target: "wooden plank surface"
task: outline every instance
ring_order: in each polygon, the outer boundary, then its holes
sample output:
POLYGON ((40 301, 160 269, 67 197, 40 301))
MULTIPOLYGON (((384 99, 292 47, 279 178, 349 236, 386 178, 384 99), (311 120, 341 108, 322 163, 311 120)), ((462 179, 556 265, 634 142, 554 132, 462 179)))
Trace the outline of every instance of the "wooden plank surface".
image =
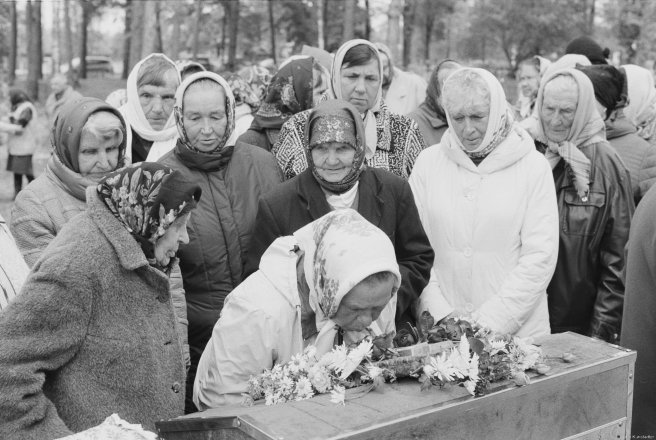
POLYGON ((307 401, 268 406, 261 402, 251 407, 227 406, 189 415, 158 426, 163 433, 177 421, 231 416, 254 421, 262 428, 262 438, 291 439, 366 438, 383 438, 385 433, 399 433, 398 429, 411 430, 417 438, 430 438, 457 422, 462 426, 469 410, 477 414, 476 427, 464 428, 449 438, 471 438, 472 429, 479 429, 487 423, 490 429, 499 427, 504 434, 503 438, 530 438, 534 429, 550 438, 564 438, 594 427, 604 419, 606 424, 627 415, 628 364, 635 361, 635 353, 621 348, 572 333, 547 336, 536 342, 541 345, 552 371, 544 377, 531 374, 533 383, 527 387, 519 388, 508 382, 494 383, 488 396, 474 399, 463 387, 448 387, 421 392, 417 381, 413 379, 400 380, 398 384, 387 384, 359 398, 350 400, 358 391, 348 390, 346 406, 331 404, 329 395, 319 395, 307 401), (557 409, 566 417, 557 427, 550 423, 540 426, 527 417, 525 426, 516 421, 511 430, 502 428, 512 420, 521 420, 523 411, 543 413, 545 417, 558 416, 557 409), (577 356, 573 363, 564 363, 559 359, 564 351, 577 356), (568 432, 567 426, 572 426, 580 431, 568 432), (514 437, 511 433, 517 433, 528 437, 514 437), (618 396, 603 395, 611 391, 618 396), (371 437, 371 432, 378 432, 377 436, 371 437))

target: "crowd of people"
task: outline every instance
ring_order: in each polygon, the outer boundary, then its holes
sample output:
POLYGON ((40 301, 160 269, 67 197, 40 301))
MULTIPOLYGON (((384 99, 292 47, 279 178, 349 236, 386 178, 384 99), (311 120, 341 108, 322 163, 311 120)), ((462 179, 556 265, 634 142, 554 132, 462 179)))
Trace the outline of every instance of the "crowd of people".
POLYGON ((638 350, 633 433, 655 433, 656 383, 653 372, 656 331, 655 261, 656 159, 656 92, 651 72, 636 65, 610 66, 605 51, 586 36, 571 43, 565 56, 554 62, 538 56, 519 63, 520 100, 511 106, 499 80, 492 73, 451 59, 440 62, 426 81, 395 66, 389 48, 363 40, 348 40, 332 57, 292 56, 272 74, 257 68, 222 76, 193 63, 176 63, 159 53, 137 62, 125 86, 104 100, 80 96, 56 75, 47 105, 52 153, 44 172, 35 179, 31 161, 36 141, 31 129, 37 110, 25 92, 12 91, 10 119, 0 123, 8 138, 8 169, 14 173, 16 197, 9 226, 0 218, 0 437, 7 439, 53 439, 94 427, 113 413, 153 431, 155 421, 241 401, 250 377, 314 345, 318 357, 340 343, 411 327, 426 310, 438 321, 461 316, 497 331, 529 338, 570 331, 638 350))

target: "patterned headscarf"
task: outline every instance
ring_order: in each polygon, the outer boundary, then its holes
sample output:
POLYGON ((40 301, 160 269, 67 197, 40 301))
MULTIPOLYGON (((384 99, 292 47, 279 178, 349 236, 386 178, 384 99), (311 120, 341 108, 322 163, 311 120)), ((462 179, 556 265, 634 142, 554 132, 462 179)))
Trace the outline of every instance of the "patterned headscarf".
POLYGON ((591 165, 590 160, 578 149, 584 146, 601 141, 605 139, 605 125, 595 106, 595 98, 593 85, 587 76, 579 70, 569 68, 560 70, 543 79, 539 92, 536 106, 538 115, 537 140, 547 145, 549 150, 544 154, 554 169, 562 157, 570 166, 574 175, 574 184, 581 199, 587 201, 589 186, 590 169, 591 165), (565 141, 558 143, 552 142, 547 138, 542 121, 541 112, 544 100, 544 90, 546 85, 555 78, 562 75, 569 75, 578 83, 578 98, 576 111, 568 137, 565 141))
POLYGON ((361 173, 365 166, 364 127, 359 113, 356 108, 349 103, 341 100, 330 100, 321 103, 310 112, 304 138, 304 146, 307 157, 308 167, 312 170, 312 174, 321 186, 331 192, 338 194, 344 193, 353 187, 359 179, 361 173), (313 161, 311 152, 314 147, 327 142, 340 142, 350 144, 355 151, 352 168, 343 180, 335 183, 327 181, 320 176, 313 161))
POLYGON ((177 217, 193 209, 200 198, 201 188, 196 184, 185 179, 180 172, 157 163, 141 162, 112 173, 105 177, 97 186, 98 194, 108 208, 140 245, 146 257, 152 265, 168 273, 171 268, 159 268, 154 259, 154 247, 156 242, 166 231, 177 217))
POLYGON ((226 80, 216 73, 206 71, 196 73, 186 78, 179 87, 176 92, 173 112, 175 116, 177 128, 179 133, 178 146, 181 145, 196 153, 214 156, 221 156, 221 159, 226 165, 232 154, 237 138, 235 131, 235 100, 229 85, 226 80), (203 79, 209 79, 220 85, 223 89, 226 97, 225 110, 227 121, 225 132, 223 137, 216 149, 211 152, 204 152, 197 149, 191 145, 184 126, 183 109, 184 94, 192 83, 203 79))
MULTIPOLYGON (((466 149, 454 131, 450 114, 446 112, 449 128, 443 137, 441 143, 449 148, 457 144, 470 158, 483 158, 490 154, 509 134, 514 124, 514 117, 512 112, 508 105, 503 88, 498 80, 493 74, 486 70, 478 68, 464 68, 457 71, 458 72, 470 71, 476 74, 486 82, 490 95, 490 108, 489 119, 487 129, 483 139, 479 147, 475 151, 470 151, 466 149)), ((455 71, 446 81, 444 85, 444 89, 448 88, 457 72, 455 71)))
POLYGON ((309 56, 292 60, 282 66, 278 72, 274 75, 269 85, 266 97, 255 115, 251 128, 256 129, 280 129, 291 116, 302 111, 312 108, 313 102, 313 65, 314 59, 309 56))
POLYGON ((638 135, 645 139, 651 139, 656 131, 656 89, 654 85, 654 78, 652 72, 642 67, 635 65, 624 65, 622 67, 626 73, 629 103, 624 109, 624 113, 627 118, 638 130, 638 135))
POLYGON ((396 275, 396 282, 391 295, 395 294, 401 284, 401 277, 392 243, 385 233, 362 217, 359 213, 351 209, 343 209, 329 213, 294 233, 300 247, 305 253, 304 267, 306 280, 310 289, 309 300, 311 308, 315 312, 317 328, 320 332, 315 344, 317 348, 317 358, 331 349, 337 330, 333 319, 344 296, 361 281, 373 274, 388 271, 396 275))
POLYGON ((226 79, 234 96, 236 105, 246 104, 254 110, 258 109, 261 103, 258 95, 244 79, 237 74, 230 74, 226 79))
POLYGON ((238 74, 248 83, 250 87, 255 93, 260 101, 263 101, 267 93, 268 87, 272 79, 271 73, 266 68, 255 65, 240 70, 238 74))

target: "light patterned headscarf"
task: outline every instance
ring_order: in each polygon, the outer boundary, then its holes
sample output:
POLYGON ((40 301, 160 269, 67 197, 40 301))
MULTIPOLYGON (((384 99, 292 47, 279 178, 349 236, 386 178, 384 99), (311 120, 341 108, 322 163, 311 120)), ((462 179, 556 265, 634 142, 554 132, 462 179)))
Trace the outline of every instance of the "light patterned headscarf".
POLYGON ((575 69, 568 68, 554 72, 543 80, 539 92, 536 106, 538 114, 537 140, 549 146, 544 156, 550 161, 552 169, 556 167, 561 158, 570 166, 574 175, 574 184, 578 194, 584 202, 588 196, 591 161, 578 149, 590 144, 605 140, 605 125, 595 106, 595 97, 593 85, 588 77, 582 72, 575 69), (544 88, 552 80, 561 75, 570 75, 578 85, 578 98, 576 111, 568 137, 565 141, 557 143, 550 141, 546 136, 541 116, 541 112, 544 100, 544 88))
POLYGON ((656 131, 656 89, 654 85, 653 73, 646 69, 636 65, 624 65, 623 67, 626 73, 628 91, 629 103, 624 109, 624 113, 627 118, 638 130, 638 135, 645 139, 651 139, 656 131))
POLYGON ((351 209, 342 209, 329 213, 294 233, 300 247, 305 253, 304 267, 306 280, 310 289, 309 299, 310 305, 316 316, 316 324, 319 334, 315 344, 317 348, 317 358, 331 349, 337 332, 336 324, 331 320, 335 315, 343 298, 354 287, 367 277, 376 273, 388 271, 396 275, 396 283, 391 293, 390 300, 396 293, 402 281, 392 243, 385 233, 362 217, 359 213, 351 209))

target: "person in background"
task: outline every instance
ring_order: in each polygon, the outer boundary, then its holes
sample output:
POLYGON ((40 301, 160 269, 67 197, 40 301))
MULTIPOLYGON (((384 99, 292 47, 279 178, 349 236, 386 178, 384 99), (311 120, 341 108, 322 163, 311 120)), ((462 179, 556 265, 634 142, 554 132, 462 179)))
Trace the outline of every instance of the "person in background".
POLYGON ((541 78, 544 74, 551 63, 548 59, 537 55, 522 61, 519 66, 518 77, 521 94, 516 105, 516 114, 518 121, 522 121, 533 114, 536 100, 541 78))
MULTIPOLYGON (((369 41, 356 39, 346 42, 336 53, 331 71, 331 82, 328 90, 320 99, 341 99, 350 103, 362 114, 365 127, 365 158, 367 166, 385 169, 405 179, 409 176, 417 156, 426 147, 417 123, 407 117, 389 111, 382 97, 382 89, 383 65, 377 48, 369 41)), ((303 141, 310 111, 306 110, 291 117, 282 127, 278 140, 272 150, 286 179, 290 179, 304 171, 308 166, 303 141)))
POLYGON ((610 55, 610 48, 603 48, 594 40, 586 35, 581 37, 577 38, 568 43, 566 50, 566 54, 579 54, 588 58, 590 62, 594 65, 608 64, 608 58, 610 55))
POLYGON ((635 374, 633 392, 633 406, 631 434, 635 438, 648 438, 656 433, 656 351, 654 347, 656 343, 656 290, 656 223, 656 189, 652 188, 645 196, 636 210, 632 223, 627 249, 626 272, 626 286, 622 324, 621 346, 639 352, 635 365, 635 374))
POLYGON ((656 147, 637 135, 637 128, 625 117, 623 109, 626 105, 628 100, 627 92, 626 75, 623 69, 608 65, 594 65, 578 68, 592 81, 598 111, 605 122, 606 130, 606 139, 617 152, 630 173, 634 200, 636 206, 642 198, 656 181, 656 147))
POLYGON ((16 244, 4 219, 1 215, 0 218, 0 312, 7 307, 9 302, 19 293, 29 273, 29 269, 16 245, 16 244))
POLYGON ((176 63, 176 67, 181 77, 181 81, 192 75, 196 73, 206 71, 205 67, 198 63, 193 61, 187 60, 177 60, 176 63))
POLYGON ((52 127, 56 118, 60 108, 70 101, 75 101, 81 99, 82 95, 78 92, 74 90, 72 86, 68 84, 68 79, 66 75, 61 73, 55 73, 50 80, 51 93, 48 97, 45 104, 46 111, 46 115, 48 119, 48 127, 52 127))
POLYGON ((235 136, 239 137, 249 129, 254 119, 253 113, 257 111, 261 103, 257 93, 251 89, 251 87, 242 77, 237 74, 229 74, 226 79, 232 91, 235 101, 236 106, 235 111, 235 136))
POLYGON ((329 82, 329 76, 327 71, 311 57, 299 57, 284 64, 272 78, 267 95, 254 116, 254 120, 247 131, 239 137, 239 141, 270 151, 277 140, 281 129, 284 123, 297 113, 310 109, 317 103, 321 95, 327 90, 329 82))
POLYGON ((310 167, 299 175, 278 186, 260 198, 246 269, 247 276, 256 271, 266 250, 278 237, 288 235, 333 210, 352 208, 390 237, 402 277, 402 283, 398 293, 395 318, 397 328, 403 327, 409 330, 408 324, 414 324, 415 320, 411 313, 410 306, 427 285, 434 254, 423 230, 410 188, 406 180, 384 170, 364 166, 364 129, 358 110, 350 104, 340 100, 329 100, 321 103, 311 111, 307 131, 304 135, 304 147, 310 167))
POLYGON ((319 359, 343 339, 346 345, 356 343, 369 333, 367 327, 375 334, 394 332, 394 306, 401 279, 393 247, 387 235, 352 209, 332 211, 288 236, 277 238, 264 255, 259 270, 248 278, 227 297, 224 312, 214 327, 211 338, 202 356, 193 390, 194 401, 201 410, 242 401, 248 379, 275 365, 284 365, 311 344, 315 347, 314 356, 319 359))
POLYGON ((174 99, 176 90, 180 83, 180 76, 174 63, 168 58, 162 54, 154 53, 137 63, 130 73, 127 82, 127 102, 119 109, 131 130, 131 139, 126 154, 133 163, 148 161, 154 162, 175 146, 177 139, 177 131, 173 114, 174 99))
POLYGON ((558 260, 554 275, 547 289, 551 330, 555 333, 570 331, 613 342, 620 338, 624 288, 623 273, 625 264, 624 249, 629 236, 629 231, 634 205, 630 176, 618 154, 604 138, 605 125, 597 110, 593 85, 585 73, 575 69, 562 69, 543 79, 536 104, 539 120, 536 144, 549 161, 554 178, 560 218, 560 242, 558 260))
POLYGON ((635 65, 623 65, 622 68, 626 73, 628 97, 629 99, 628 105, 624 108, 624 113, 627 118, 637 129, 637 135, 656 146, 656 89, 654 83, 654 78, 652 72, 642 67, 635 65))
POLYGON ((442 100, 450 126, 440 144, 428 148, 420 154, 409 180, 424 228, 436 255, 429 286, 435 283, 440 287, 433 291, 428 288, 420 297, 418 314, 427 309, 438 322, 446 317, 471 316, 474 321, 497 332, 515 334, 521 337, 536 337, 550 334, 546 289, 555 268, 558 252, 558 211, 549 164, 535 148, 532 138, 515 123, 512 109, 508 106, 502 85, 493 74, 483 69, 465 68, 454 72, 444 83, 442 100))
POLYGON ((27 94, 23 90, 13 89, 9 92, 10 97, 11 111, 9 118, 9 124, 3 127, 7 134, 8 159, 7 164, 7 170, 13 172, 14 190, 14 198, 17 197, 23 186, 23 175, 31 183, 34 179, 34 174, 32 161, 34 152, 39 145, 39 134, 36 108, 27 94))
POLYGON ((178 247, 187 241, 186 224, 201 195, 200 187, 182 178, 180 173, 155 163, 140 163, 110 174, 86 192, 87 209, 66 224, 33 268, 21 291, 0 314, 0 437, 4 440, 50 439, 64 437, 100 424, 113 413, 130 423, 136 423, 151 431, 155 430, 155 421, 183 415, 185 370, 182 342, 171 297, 169 275, 178 247))
POLYGON ((113 91, 105 98, 105 102, 114 107, 118 109, 126 103, 127 103, 127 89, 118 89, 113 91))
POLYGON ((405 72, 394 66, 390 49, 382 43, 376 43, 383 66, 383 79, 382 83, 383 97, 388 107, 391 112, 400 115, 407 115, 416 110, 426 98, 427 89, 428 85, 424 79, 417 75, 411 72, 405 72))
POLYGON ((431 76, 426 93, 426 99, 418 108, 407 116, 417 122, 420 131, 425 141, 428 146, 440 143, 443 135, 448 128, 448 123, 444 109, 441 100, 442 89, 445 81, 455 71, 463 67, 461 64, 453 60, 448 59, 440 62, 436 67, 431 76))
POLYGON ((258 65, 254 65, 249 67, 245 67, 239 70, 238 74, 250 85, 250 87, 255 93, 260 101, 264 100, 267 94, 268 87, 272 78, 272 73, 266 68, 258 65))
POLYGON ((235 101, 229 86, 221 76, 211 72, 201 72, 188 77, 176 91, 174 113, 179 136, 176 147, 161 158, 159 162, 178 171, 187 179, 200 185, 205 195, 192 215, 188 225, 189 243, 182 247, 179 253, 188 311, 191 363, 187 383, 186 412, 196 412, 192 399, 192 389, 199 359, 212 333, 212 329, 222 311, 225 298, 243 279, 243 270, 247 257, 259 197, 281 182, 282 178, 273 156, 262 149, 236 141, 234 133, 235 101))

